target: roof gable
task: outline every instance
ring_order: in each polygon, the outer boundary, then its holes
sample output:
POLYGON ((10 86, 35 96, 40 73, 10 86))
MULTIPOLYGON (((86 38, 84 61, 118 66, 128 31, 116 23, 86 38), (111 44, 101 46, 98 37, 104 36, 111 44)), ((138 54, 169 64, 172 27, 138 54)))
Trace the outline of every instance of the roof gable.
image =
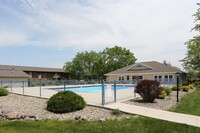
POLYGON ((141 63, 138 63, 134 65, 130 68, 126 70, 129 71, 138 71, 149 70, 153 70, 153 68, 149 66, 145 65, 141 63))

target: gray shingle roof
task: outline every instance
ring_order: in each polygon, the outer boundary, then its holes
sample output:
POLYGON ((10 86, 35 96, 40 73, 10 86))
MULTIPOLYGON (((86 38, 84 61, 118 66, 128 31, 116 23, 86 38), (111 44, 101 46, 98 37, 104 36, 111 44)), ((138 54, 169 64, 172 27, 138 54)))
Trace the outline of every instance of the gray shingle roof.
POLYGON ((15 77, 24 78, 25 77, 26 78, 30 76, 24 72, 20 70, 16 70, 12 71, 13 70, 0 70, 0 77, 15 77))
POLYGON ((170 66, 154 61, 148 61, 150 62, 146 62, 136 63, 125 67, 108 73, 104 75, 120 74, 130 74, 128 73, 135 74, 154 73, 175 73, 179 71, 180 71, 180 70, 174 67, 170 66))
POLYGON ((41 67, 37 67, 23 66, 18 66, 4 65, 0 65, 0 70, 12 70, 13 67, 14 69, 15 70, 28 71, 43 72, 64 72, 64 69, 56 68, 51 68, 41 67))
POLYGON ((0 77, 29 77, 29 75, 24 72, 30 72, 28 71, 33 72, 64 72, 64 70, 62 69, 57 68, 53 68, 37 67, 22 66, 18 66, 4 65, 0 65, 0 77))

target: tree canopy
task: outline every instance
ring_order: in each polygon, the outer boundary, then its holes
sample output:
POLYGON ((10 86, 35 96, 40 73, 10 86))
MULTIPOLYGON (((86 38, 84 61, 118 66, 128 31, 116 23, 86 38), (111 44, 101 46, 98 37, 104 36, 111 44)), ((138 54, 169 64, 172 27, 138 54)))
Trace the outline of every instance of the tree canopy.
POLYGON ((106 67, 104 72, 106 73, 109 72, 113 71, 128 65, 135 63, 136 59, 134 56, 134 54, 125 48, 120 47, 116 46, 112 48, 107 48, 101 53, 104 60, 104 66, 106 67))
POLYGON ((69 76, 70 79, 102 79, 104 76, 104 74, 118 69, 134 63, 135 63, 136 59, 134 55, 131 51, 121 47, 117 46, 110 48, 103 49, 105 50, 99 52, 91 51, 88 52, 88 51, 77 53, 73 60, 65 63, 64 67, 65 71, 69 76))
POLYGON ((74 59, 70 62, 66 62, 64 66, 65 72, 71 77, 69 78, 76 79, 93 79, 97 78, 97 75, 95 71, 97 64, 98 62, 99 64, 100 55, 97 53, 93 51, 87 52, 88 51, 84 52, 78 53, 77 54, 74 59))
MULTIPOLYGON (((195 22, 196 24, 192 30, 197 32, 199 34, 195 36, 184 44, 188 45, 187 46, 187 50, 186 57, 182 60, 183 62, 184 67, 187 69, 192 69, 196 71, 199 71, 200 73, 200 35, 199 37, 200 29, 200 23, 199 25, 200 19, 200 7, 194 15, 193 15, 195 18, 195 22)), ((198 6, 200 6, 200 3, 197 3, 198 6)))

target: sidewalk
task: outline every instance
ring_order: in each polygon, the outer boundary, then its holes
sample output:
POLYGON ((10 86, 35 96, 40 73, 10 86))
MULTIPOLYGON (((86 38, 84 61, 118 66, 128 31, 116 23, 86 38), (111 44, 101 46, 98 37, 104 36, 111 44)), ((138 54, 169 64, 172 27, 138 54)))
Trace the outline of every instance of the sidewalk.
POLYGON ((189 115, 185 114, 177 113, 166 111, 155 109, 144 107, 143 107, 132 105, 127 104, 123 103, 115 103, 113 104, 105 105, 106 108, 114 109, 118 109, 124 112, 126 112, 132 114, 138 114, 138 115, 150 117, 173 122, 185 124, 195 126, 200 127, 200 118, 199 116, 189 115))

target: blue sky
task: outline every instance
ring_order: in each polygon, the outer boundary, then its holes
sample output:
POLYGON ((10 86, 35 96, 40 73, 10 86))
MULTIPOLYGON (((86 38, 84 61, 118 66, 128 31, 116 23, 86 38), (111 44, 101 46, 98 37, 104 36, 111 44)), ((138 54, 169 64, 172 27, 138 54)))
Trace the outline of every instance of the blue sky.
POLYGON ((173 65, 181 67, 181 62, 178 61, 184 58, 186 51, 186 46, 183 44, 196 33, 190 32, 192 27, 194 27, 194 17, 191 16, 196 12, 198 7, 196 4, 198 0, 134 0, 0 0, 0 56, 1 64, 14 65, 36 66, 51 67, 63 67, 64 63, 71 60, 75 56, 77 52, 88 51, 92 50, 99 51, 104 49, 107 47, 112 47, 116 45, 124 47, 131 50, 135 55, 139 62, 153 60, 163 62, 163 60, 167 60, 173 65))

